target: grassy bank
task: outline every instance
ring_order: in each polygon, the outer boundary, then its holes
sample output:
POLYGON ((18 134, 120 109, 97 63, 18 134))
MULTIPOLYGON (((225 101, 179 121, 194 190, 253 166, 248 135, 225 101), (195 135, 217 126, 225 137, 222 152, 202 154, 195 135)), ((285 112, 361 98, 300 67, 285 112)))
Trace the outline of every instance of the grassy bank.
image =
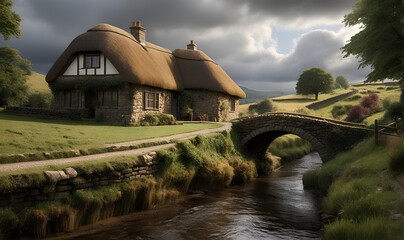
MULTIPOLYGON (((309 172, 304 175, 303 180, 305 188, 317 189, 326 194, 323 207, 326 215, 332 216, 330 219, 335 221, 326 222, 323 239, 402 239, 402 224, 401 219, 404 213, 404 202, 402 194, 397 188, 397 176, 401 175, 388 170, 393 152, 384 146, 375 146, 371 138, 361 143, 354 149, 348 152, 342 153, 323 165, 321 169, 309 172)), ((403 165, 402 158, 402 153, 398 164, 403 165)))
POLYGON ((271 154, 277 156, 281 158, 281 163, 292 161, 302 157, 312 151, 312 147, 310 143, 299 137, 291 134, 287 134, 274 140, 269 147, 268 150, 271 154))
POLYGON ((217 128, 223 125, 209 123, 160 126, 128 127, 105 125, 95 122, 59 120, 39 119, 9 114, 0 111, 0 154, 10 154, 31 153, 49 151, 60 151, 74 149, 82 149, 99 148, 104 146, 104 144, 131 141, 166 136, 212 128, 217 128))
MULTIPOLYGON (((19 236, 26 236, 36 238, 43 238, 57 232, 70 231, 79 226, 93 223, 99 220, 114 216, 120 216, 134 211, 151 208, 177 199, 190 189, 194 190, 209 191, 228 186, 232 184, 247 182, 256 176, 255 164, 242 158, 240 154, 236 151, 228 133, 224 132, 223 134, 215 134, 208 136, 201 136, 179 143, 177 148, 163 150, 157 153, 160 161, 159 171, 154 177, 137 179, 132 181, 94 189, 76 192, 68 198, 64 200, 43 202, 31 207, 16 206, 0 209, 0 237, 7 238, 19 236)), ((80 175, 98 173, 107 174, 115 170, 125 169, 129 163, 140 160, 134 157, 115 158, 100 162, 83 163, 78 165, 69 165, 77 170, 80 175)), ((0 175, 0 189, 4 191, 13 188, 13 175, 19 174, 21 179, 31 184, 40 184, 47 179, 43 175, 44 168, 40 169, 31 169, 29 173, 18 172, 4 174, 0 175)))

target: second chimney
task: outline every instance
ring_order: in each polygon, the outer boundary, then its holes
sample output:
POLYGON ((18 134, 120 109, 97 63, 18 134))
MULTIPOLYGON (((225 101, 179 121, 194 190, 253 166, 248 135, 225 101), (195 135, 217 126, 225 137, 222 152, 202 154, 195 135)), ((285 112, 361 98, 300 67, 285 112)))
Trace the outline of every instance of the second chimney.
POLYGON ((131 33, 139 42, 144 44, 146 42, 145 37, 145 35, 146 29, 141 26, 141 21, 134 21, 132 26, 130 27, 131 33))
POLYGON ((197 50, 197 45, 195 44, 193 40, 192 41, 191 39, 190 44, 187 45, 187 49, 190 50, 197 50))

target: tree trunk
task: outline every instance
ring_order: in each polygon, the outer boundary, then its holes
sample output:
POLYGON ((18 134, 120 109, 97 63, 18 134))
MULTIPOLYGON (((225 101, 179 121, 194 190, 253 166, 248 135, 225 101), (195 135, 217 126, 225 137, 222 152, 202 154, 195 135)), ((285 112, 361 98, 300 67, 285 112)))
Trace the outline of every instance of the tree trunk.
POLYGON ((318 100, 318 97, 319 93, 317 93, 319 92, 315 93, 315 100, 318 100))

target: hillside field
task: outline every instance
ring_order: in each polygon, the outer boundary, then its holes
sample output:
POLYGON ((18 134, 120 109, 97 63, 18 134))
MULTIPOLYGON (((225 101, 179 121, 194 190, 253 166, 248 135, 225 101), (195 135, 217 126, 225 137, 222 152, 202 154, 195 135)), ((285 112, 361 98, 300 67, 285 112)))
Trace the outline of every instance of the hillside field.
MULTIPOLYGON (((327 118, 334 118, 331 112, 334 106, 338 105, 342 106, 347 105, 354 105, 358 104, 362 101, 363 97, 373 93, 375 93, 379 96, 378 110, 363 120, 363 124, 372 125, 375 119, 382 119, 386 111, 386 107, 394 102, 398 102, 401 94, 401 89, 398 87, 387 86, 371 84, 372 85, 367 85, 353 86, 349 89, 337 89, 332 93, 319 95, 319 101, 342 94, 349 92, 356 89, 360 92, 351 97, 328 105, 317 110, 310 110, 305 107, 317 101, 314 98, 314 96, 293 95, 289 95, 273 98, 273 99, 282 101, 273 101, 276 112, 290 112, 307 114, 327 118)), ((240 105, 239 110, 241 116, 245 116, 249 114, 248 111, 249 104, 243 104, 245 105, 240 105)), ((345 120, 348 115, 344 114, 336 118, 339 120, 345 120)))
POLYGON ((34 72, 31 72, 33 73, 29 76, 28 77, 27 84, 31 92, 52 93, 49 87, 47 82, 45 80, 45 75, 34 72))

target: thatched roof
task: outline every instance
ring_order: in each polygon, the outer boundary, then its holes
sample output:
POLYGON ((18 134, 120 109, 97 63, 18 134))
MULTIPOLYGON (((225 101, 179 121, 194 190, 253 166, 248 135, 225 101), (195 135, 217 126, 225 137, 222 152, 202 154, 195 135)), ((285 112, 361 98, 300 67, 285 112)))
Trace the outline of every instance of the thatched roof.
POLYGON ((73 60, 75 55, 80 52, 91 51, 98 51, 103 53, 111 62, 125 81, 141 85, 146 85, 171 90, 182 90, 183 87, 175 59, 170 50, 166 49, 147 43, 145 47, 140 44, 132 35, 116 27, 106 24, 100 24, 75 38, 54 64, 46 76, 46 82, 53 82, 63 73, 73 60))
POLYGON ((77 53, 83 52, 96 51, 102 52, 111 62, 120 74, 123 80, 128 82, 171 90, 181 91, 184 89, 204 89, 224 93, 241 98, 245 98, 245 94, 223 70, 219 65, 202 52, 197 50, 192 50, 178 49, 173 52, 169 50, 148 42, 144 45, 140 44, 130 33, 116 27, 106 24, 100 24, 75 38, 50 69, 46 77, 46 82, 54 82, 68 68, 77 53))
POLYGON ((226 73, 222 68, 204 53, 202 51, 196 50, 178 49, 172 52, 176 58, 183 81, 185 89, 204 89, 224 93, 241 98, 245 98, 246 96, 244 92, 226 73))

